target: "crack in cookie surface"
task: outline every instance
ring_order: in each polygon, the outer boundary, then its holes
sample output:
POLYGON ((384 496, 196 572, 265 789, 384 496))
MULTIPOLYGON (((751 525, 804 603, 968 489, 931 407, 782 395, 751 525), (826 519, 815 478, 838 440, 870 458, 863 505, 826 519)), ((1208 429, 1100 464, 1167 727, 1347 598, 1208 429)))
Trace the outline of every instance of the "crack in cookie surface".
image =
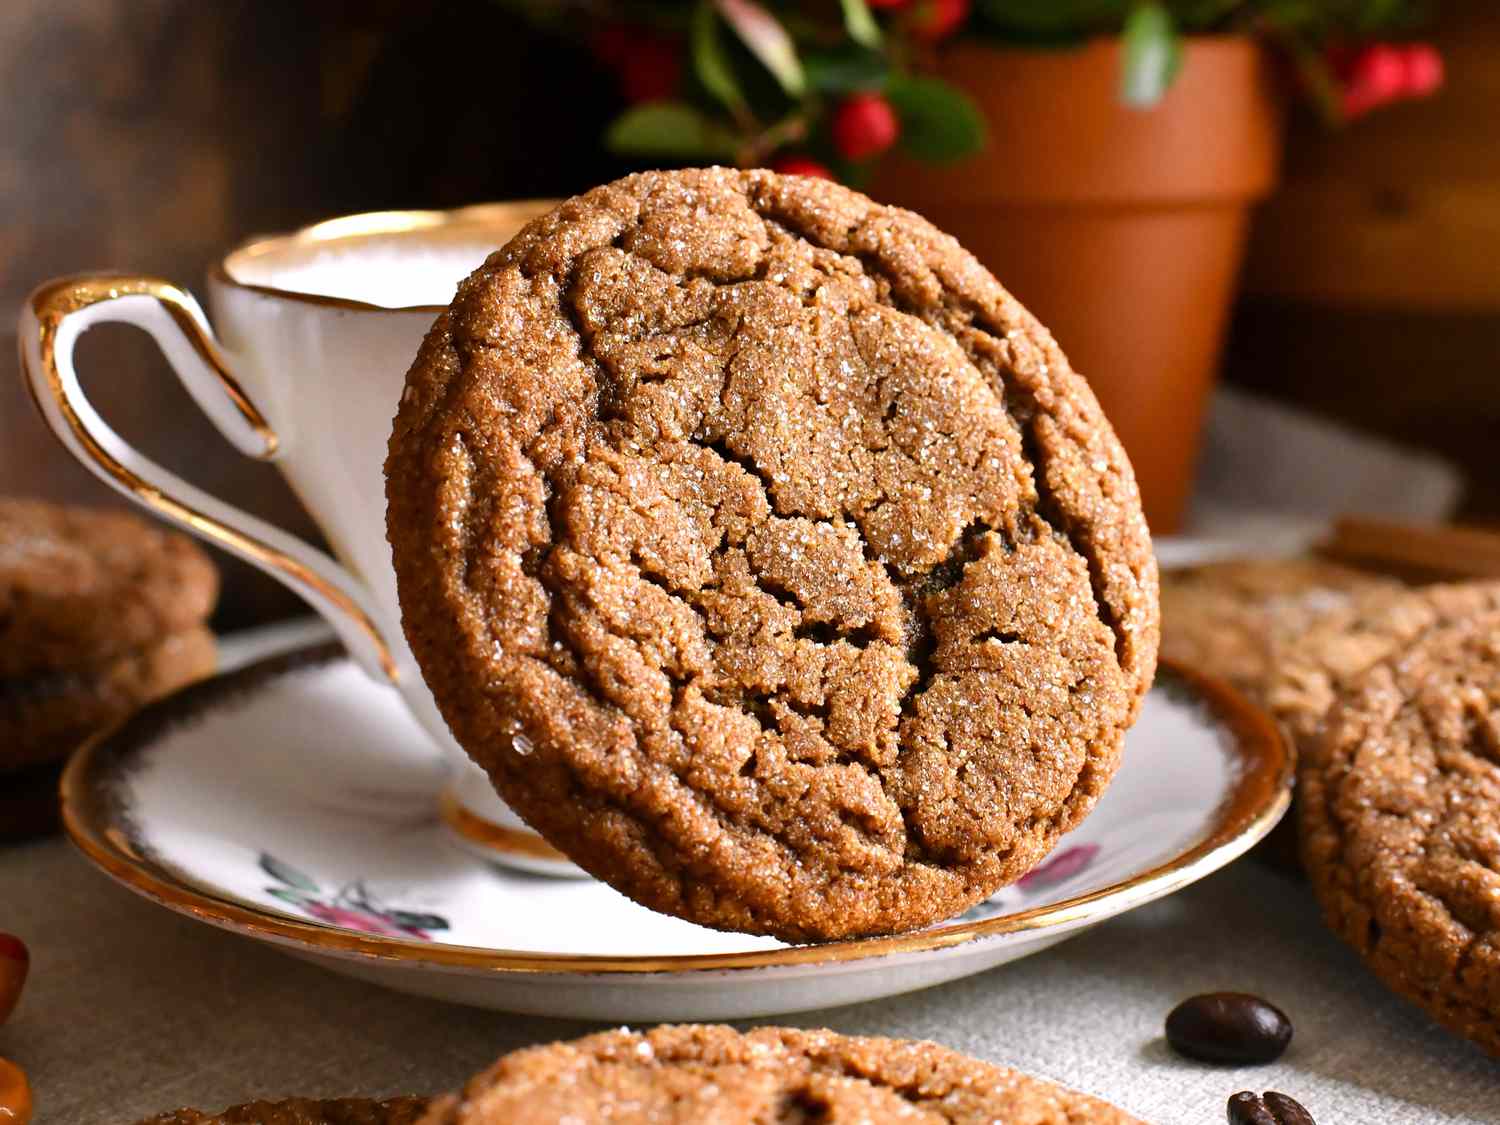
POLYGON ((1039 328, 964 253, 919 220, 831 186, 721 170, 636 176, 574 200, 530 226, 463 285, 414 365, 390 447, 390 521, 407 635, 454 733, 523 816, 591 871, 648 905, 710 924, 801 938, 902 929, 950 916, 1024 872, 1098 799, 1155 662, 1155 574, 1127 463, 1089 395, 1039 328), (523 731, 531 751, 517 754, 508 736, 523 731))

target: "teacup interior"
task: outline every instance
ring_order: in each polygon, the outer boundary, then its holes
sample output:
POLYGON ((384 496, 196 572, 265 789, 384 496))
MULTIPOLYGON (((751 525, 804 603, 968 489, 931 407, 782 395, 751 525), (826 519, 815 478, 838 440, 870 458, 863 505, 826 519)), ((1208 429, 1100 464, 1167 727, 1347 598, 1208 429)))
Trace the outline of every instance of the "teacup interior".
POLYGON ((551 208, 549 200, 481 205, 452 212, 381 212, 334 219, 288 235, 255 240, 226 256, 223 270, 233 282, 287 292, 350 300, 387 308, 445 306, 452 299, 457 283, 514 235, 525 222, 551 208))

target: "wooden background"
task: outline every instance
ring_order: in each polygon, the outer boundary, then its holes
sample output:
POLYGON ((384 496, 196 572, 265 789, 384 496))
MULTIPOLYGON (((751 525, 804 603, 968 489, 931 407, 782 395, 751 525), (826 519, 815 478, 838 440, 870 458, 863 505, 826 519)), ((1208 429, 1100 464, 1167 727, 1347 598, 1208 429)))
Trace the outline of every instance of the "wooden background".
MULTIPOLYGON (((461 204, 478 200, 568 194, 623 170, 601 156, 596 141, 612 111, 613 83, 584 56, 536 39, 491 0, 395 2, 248 0, 0 0, 0 232, 0 487, 0 491, 110 504, 115 498, 64 453, 34 414, 15 371, 14 312, 34 284, 53 275, 103 267, 155 274, 195 288, 221 250, 244 238, 348 211, 461 204)), ((239 458, 203 420, 144 335, 129 327, 101 327, 80 341, 79 366, 104 416, 167 466, 237 504, 308 535, 312 527, 274 469, 239 458)), ((227 585, 218 621, 225 626, 303 611, 294 597, 249 568, 224 558, 227 585)))
MULTIPOLYGON (((598 137, 615 108, 613 83, 585 54, 529 33, 491 0, 301 2, 292 0, 2 0, 0 9, 0 306, 0 491, 107 503, 110 495, 59 449, 32 413, 15 371, 14 311, 30 287, 46 277, 84 269, 122 267, 195 286, 220 249, 246 236, 348 211, 571 193, 624 170, 599 150, 598 137)), ((1456 459, 1471 477, 1466 514, 1500 521, 1500 73, 1500 8, 1486 0, 1449 0, 1443 34, 1454 79, 1440 100, 1380 114, 1335 137, 1304 123, 1290 137, 1286 188, 1261 217, 1230 346, 1228 378, 1456 459)), ((143 337, 128 328, 101 328, 80 344, 80 365, 105 416, 164 463, 236 503, 306 533, 309 525, 273 469, 238 459, 204 422, 143 337)), ((230 565, 220 623, 228 626, 299 611, 292 597, 246 568, 230 565)))
POLYGON ((1445 0, 1434 33, 1448 63, 1449 83, 1437 99, 1384 109, 1334 134, 1303 118, 1290 131, 1283 186, 1259 215, 1246 270, 1246 291, 1233 324, 1227 370, 1229 379, 1374 432, 1437 451, 1461 466, 1469 480, 1462 518, 1500 523, 1500 5, 1491 0, 1445 0))

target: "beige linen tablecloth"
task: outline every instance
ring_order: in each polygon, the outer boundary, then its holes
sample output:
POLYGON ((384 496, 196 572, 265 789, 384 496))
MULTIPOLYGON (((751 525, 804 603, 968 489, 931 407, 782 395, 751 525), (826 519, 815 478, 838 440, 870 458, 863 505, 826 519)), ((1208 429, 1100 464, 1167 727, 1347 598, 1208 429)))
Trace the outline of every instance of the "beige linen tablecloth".
MULTIPOLYGON (((1321 1125, 1500 1122, 1500 1066, 1385 992, 1346 949, 1323 930, 1305 886, 1249 860, 1182 893, 1121 917, 1038 955, 963 981, 884 1001, 769 1020, 863 1034, 925 1038, 1098 1093, 1160 1125, 1210 1125, 1224 1120, 1224 1099, 1237 1089, 1280 1089, 1303 1099, 1321 1125), (1161 1040, 1162 1019, 1177 998, 1208 989, 1254 990, 1286 1008, 1297 1026, 1292 1048, 1279 1063, 1259 1068, 1217 1069, 1177 1059, 1161 1040)), ((34 950, 33 977, 13 1021, 0 1030, 0 1054, 23 1064, 34 1082, 40 1125, 128 1125, 144 1114, 182 1105, 216 1108, 259 1097, 436 1091, 452 1086, 505 1050, 589 1031, 589 1025, 475 1010, 409 997, 333 975, 263 946, 163 910, 114 885, 60 840, 0 848, 0 929, 19 932, 34 950)))

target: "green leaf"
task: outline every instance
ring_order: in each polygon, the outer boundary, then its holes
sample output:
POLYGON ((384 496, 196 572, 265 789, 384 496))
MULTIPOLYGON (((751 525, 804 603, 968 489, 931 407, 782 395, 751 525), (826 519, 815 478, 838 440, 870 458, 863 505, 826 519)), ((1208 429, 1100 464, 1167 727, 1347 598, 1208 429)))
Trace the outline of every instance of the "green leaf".
POLYGON ((1171 6, 1171 13, 1180 33, 1222 30, 1231 16, 1238 10, 1244 7, 1244 0, 1176 0, 1171 6))
POLYGON ((717 9, 749 50, 774 77, 789 97, 800 99, 806 91, 806 82, 793 40, 775 16, 753 0, 714 0, 717 9))
POLYGON ((1123 36, 1123 64, 1121 78, 1120 95, 1125 104, 1139 108, 1149 107, 1157 103, 1165 93, 1181 64, 1181 49, 1171 15, 1163 4, 1147 3, 1136 6, 1127 19, 1123 36))
POLYGON ((684 103, 671 101, 658 101, 639 105, 625 112, 612 123, 606 134, 606 144, 613 152, 639 156, 690 159, 733 159, 736 148, 733 135, 700 111, 684 103))
POLYGON ((314 893, 320 891, 317 883, 309 876, 292 866, 272 856, 268 853, 262 852, 259 857, 259 866, 266 874, 287 886, 314 893))
POLYGON ((825 94, 840 94, 860 90, 883 90, 890 73, 889 63, 883 55, 857 48, 846 48, 838 51, 810 52, 803 57, 805 77, 810 90, 825 94))
POLYGON ((719 33, 718 20, 711 0, 702 0, 694 10, 691 31, 691 57, 695 72, 703 86, 711 95, 727 107, 734 108, 744 104, 744 97, 723 48, 719 33))
POLYGON ((1368 34, 1372 34, 1391 27, 1397 27, 1414 22, 1406 0, 1366 0, 1357 15, 1356 24, 1358 29, 1368 34))
POLYGON ((845 25, 850 37, 857 43, 871 49, 878 49, 882 42, 882 35, 879 27, 868 7, 866 0, 841 0, 845 25))
POLYGON ((967 96, 951 85, 937 78, 893 74, 884 93, 895 109, 901 123, 900 148, 919 159, 940 162, 956 160, 983 149, 985 141, 985 124, 981 112, 967 96))

